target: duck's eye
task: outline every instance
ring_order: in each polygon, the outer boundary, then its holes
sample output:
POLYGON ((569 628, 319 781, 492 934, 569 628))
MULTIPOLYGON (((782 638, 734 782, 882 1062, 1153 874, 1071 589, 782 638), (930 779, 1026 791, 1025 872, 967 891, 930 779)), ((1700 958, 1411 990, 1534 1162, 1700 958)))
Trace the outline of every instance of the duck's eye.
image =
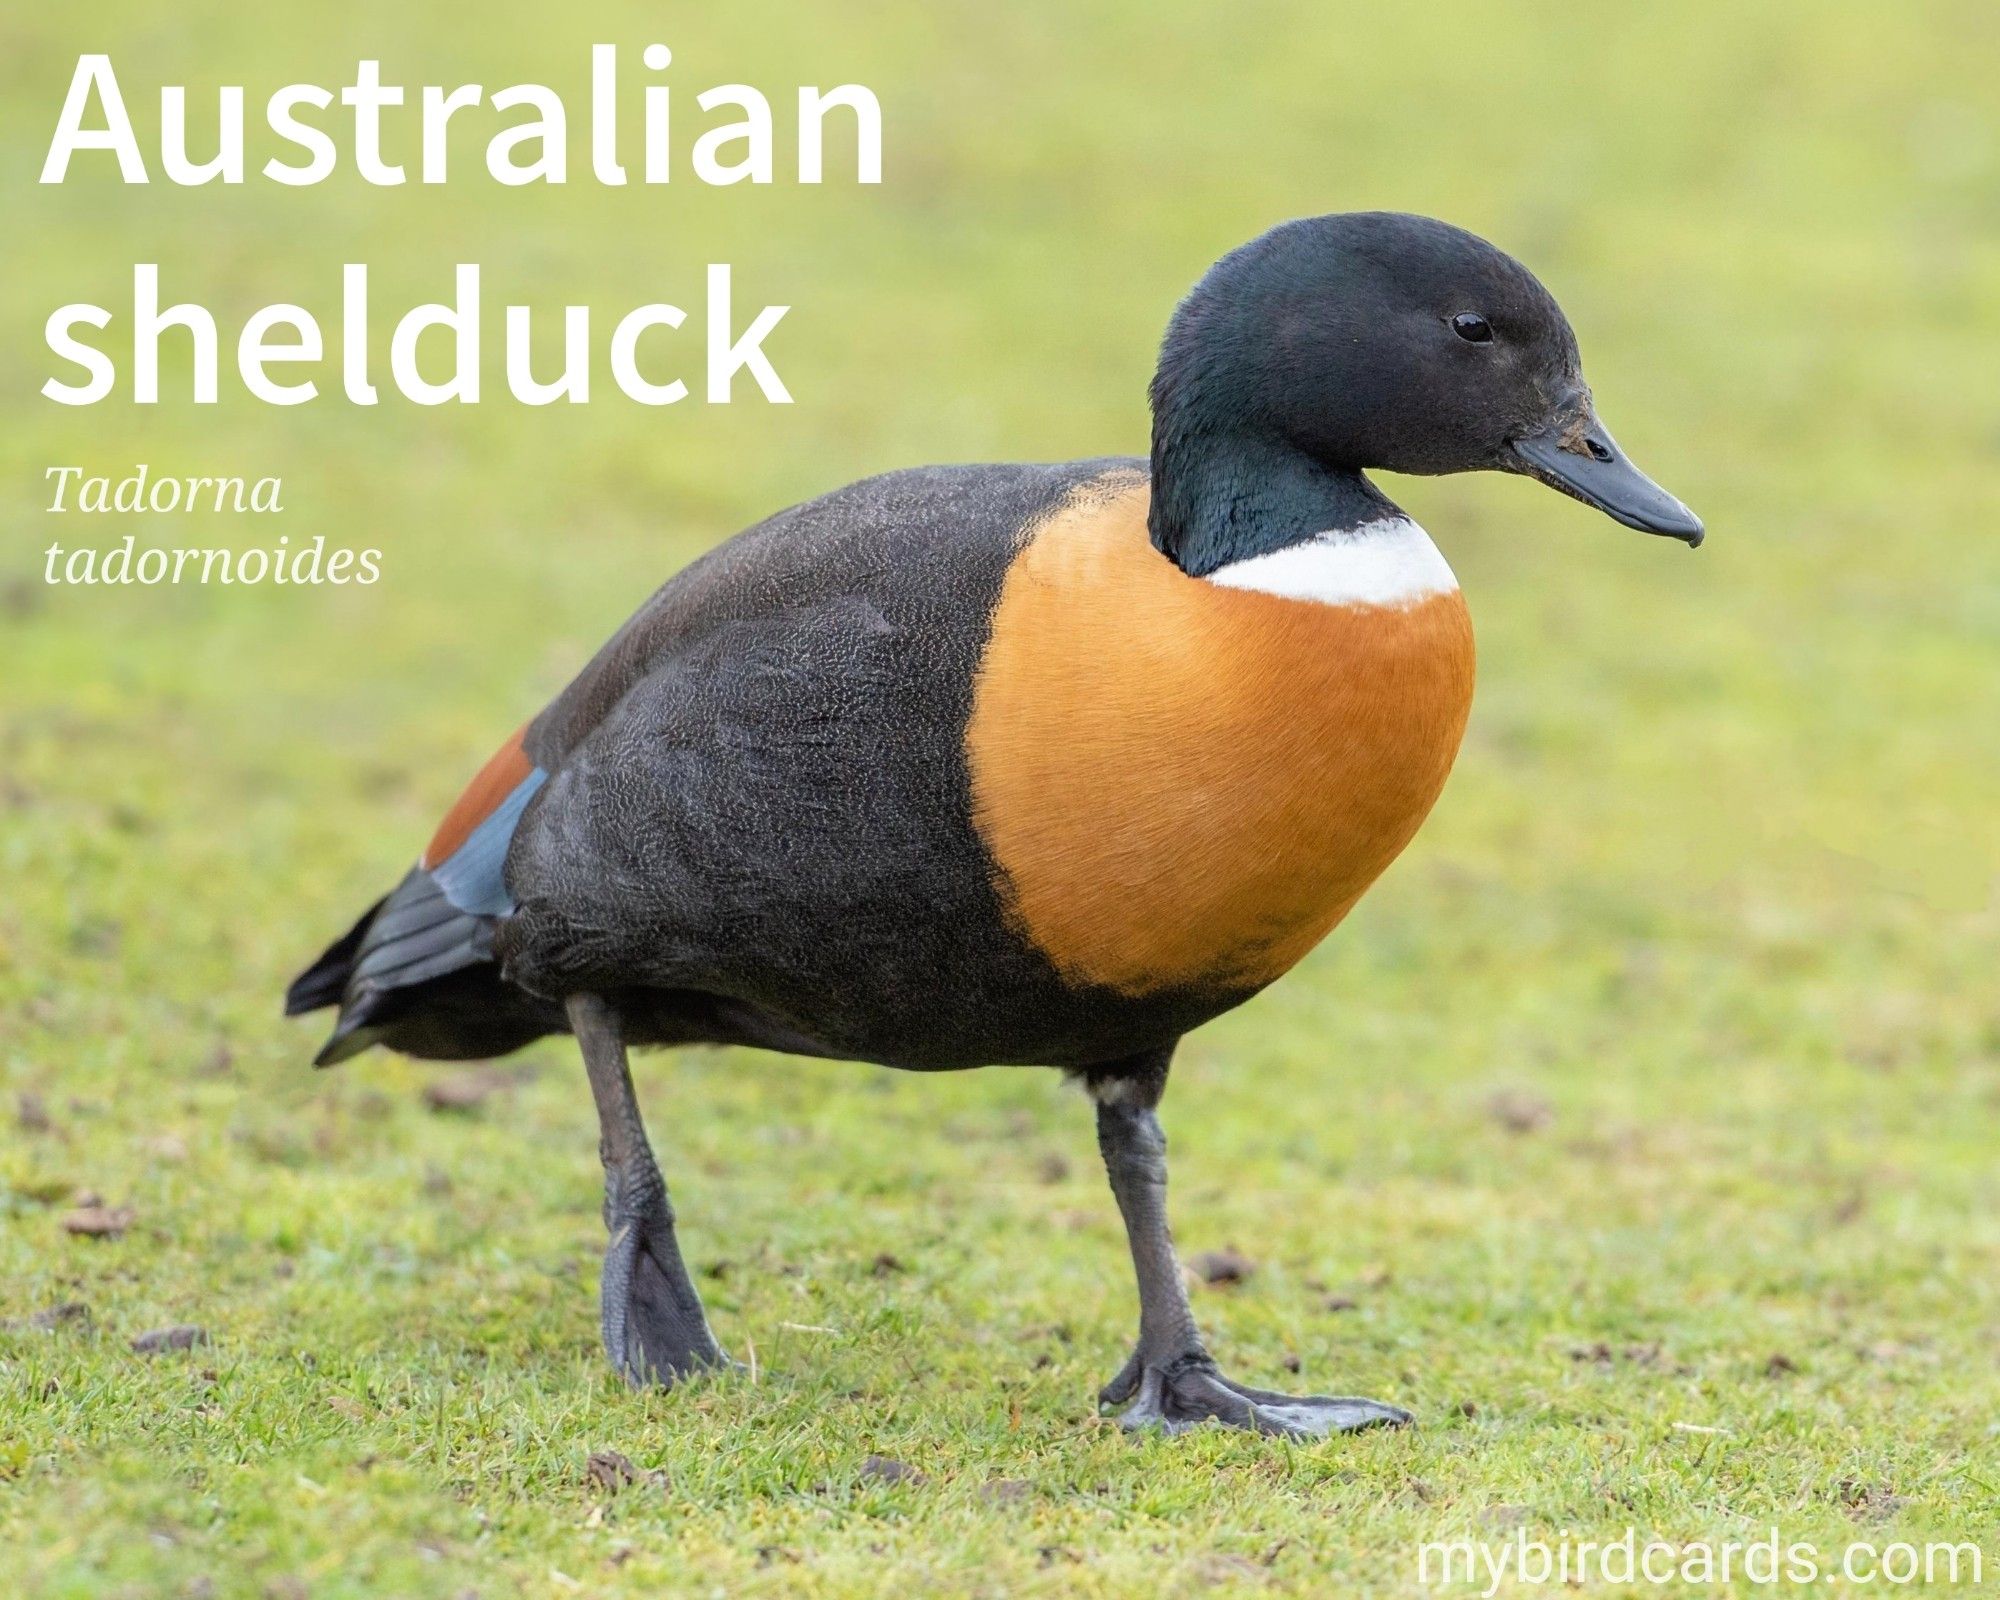
POLYGON ((1474 343, 1490 342, 1493 337, 1493 331, 1487 319, 1477 313, 1466 312, 1455 315, 1451 320, 1453 331, 1461 338, 1474 343))

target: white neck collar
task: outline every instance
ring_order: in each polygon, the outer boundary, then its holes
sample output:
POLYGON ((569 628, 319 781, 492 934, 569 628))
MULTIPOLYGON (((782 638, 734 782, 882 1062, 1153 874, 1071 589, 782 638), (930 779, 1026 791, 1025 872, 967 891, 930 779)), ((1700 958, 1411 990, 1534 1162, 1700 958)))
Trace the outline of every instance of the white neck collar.
POLYGON ((1448 564, 1424 530, 1412 520, 1399 514, 1371 521, 1353 529, 1325 532, 1271 552, 1230 563, 1206 575, 1206 581, 1227 587, 1255 590, 1292 599, 1332 605, 1371 605, 1405 610, 1433 596, 1455 592, 1460 587, 1448 564))

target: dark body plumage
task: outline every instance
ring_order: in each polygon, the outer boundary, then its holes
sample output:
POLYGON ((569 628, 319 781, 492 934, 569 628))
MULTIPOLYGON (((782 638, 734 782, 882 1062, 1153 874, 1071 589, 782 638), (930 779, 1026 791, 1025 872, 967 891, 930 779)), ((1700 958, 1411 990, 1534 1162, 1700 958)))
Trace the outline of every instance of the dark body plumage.
POLYGON ((520 907, 498 940, 506 971, 540 992, 619 991, 635 1041, 729 1040, 922 1070, 1003 1062, 1078 1065, 1173 1036, 1241 996, 1161 996, 1146 1002, 1071 988, 1005 922, 992 864, 973 826, 963 745, 974 679, 1000 583, 1033 522, 1076 491, 1136 461, 914 469, 868 480, 779 514, 728 543, 662 589, 530 729, 527 748, 555 775, 522 823, 507 873, 520 907), (619 925, 604 925, 604 883, 619 885, 619 925))
POLYGON ((295 1010, 327 1002, 344 976, 345 1012, 329 1060, 374 1043, 428 1058, 489 1055, 565 1027, 561 1007, 536 996, 615 994, 633 1044, 738 1043, 924 1070, 1011 1063, 1081 1067, 1170 1039, 1247 997, 1242 988, 1135 996, 1070 984, 1006 919, 996 869, 974 827, 963 741, 988 621, 1006 571, 1037 519, 1098 482, 1125 486, 1146 470, 1136 459, 923 468, 873 478, 771 516, 691 565, 655 593, 525 732, 524 750, 549 777, 517 823, 504 872, 516 911, 492 921, 453 911, 420 868, 295 987, 295 1010))

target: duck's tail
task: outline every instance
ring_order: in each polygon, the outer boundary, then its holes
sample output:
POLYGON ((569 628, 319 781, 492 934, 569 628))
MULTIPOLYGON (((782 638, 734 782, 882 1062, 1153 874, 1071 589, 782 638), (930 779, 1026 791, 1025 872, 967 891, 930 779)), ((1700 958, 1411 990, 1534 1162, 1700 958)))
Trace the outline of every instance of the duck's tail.
POLYGON ((295 980, 286 993, 285 1014, 295 1016, 336 1004, 340 1011, 334 1031, 315 1057, 315 1066, 331 1066, 375 1045, 426 1059, 455 1060, 501 1056, 567 1026, 562 1008, 504 981, 491 949, 494 918, 454 906, 432 873, 419 865, 295 980))

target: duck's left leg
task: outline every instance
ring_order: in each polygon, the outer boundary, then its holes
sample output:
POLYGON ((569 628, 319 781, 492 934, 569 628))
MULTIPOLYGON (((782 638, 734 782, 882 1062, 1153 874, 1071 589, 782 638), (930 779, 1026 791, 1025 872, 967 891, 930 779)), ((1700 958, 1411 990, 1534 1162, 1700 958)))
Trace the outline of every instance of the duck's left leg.
POLYGON ((1127 1428, 1161 1427, 1174 1433, 1210 1420, 1265 1433, 1310 1437, 1412 1421, 1406 1411, 1367 1399, 1323 1396, 1295 1397, 1242 1385, 1222 1375, 1200 1337, 1173 1249, 1166 1216, 1166 1140, 1154 1111, 1165 1089, 1172 1046, 1080 1074, 1097 1105, 1098 1138, 1112 1188, 1125 1222, 1140 1292, 1140 1328, 1137 1346, 1120 1373, 1099 1394, 1104 1406, 1128 1405, 1118 1419, 1127 1428))
POLYGON ((600 1153, 605 1175, 604 1221, 610 1236, 602 1273, 601 1324, 604 1347, 615 1368, 633 1385, 666 1384, 700 1369, 729 1365, 707 1325, 701 1300, 689 1278, 678 1247, 674 1215, 665 1184, 646 1135, 630 1076, 624 1034, 617 1010, 598 996, 585 994, 567 1000, 568 1018, 582 1050, 600 1122, 600 1153))

